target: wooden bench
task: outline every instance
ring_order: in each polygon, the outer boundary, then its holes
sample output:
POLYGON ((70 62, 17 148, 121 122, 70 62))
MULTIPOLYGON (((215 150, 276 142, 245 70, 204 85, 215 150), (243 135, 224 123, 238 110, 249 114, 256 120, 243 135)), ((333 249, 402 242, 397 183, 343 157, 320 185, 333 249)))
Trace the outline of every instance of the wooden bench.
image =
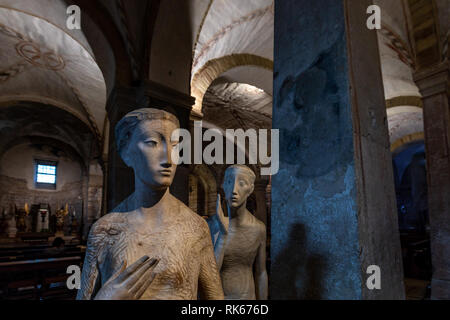
POLYGON ((0 291, 1 289, 0 299, 10 300, 25 299, 45 300, 52 299, 74 299, 76 294, 76 290, 69 290, 66 286, 65 282, 69 276, 66 272, 68 266, 73 265, 77 265, 81 267, 83 259, 83 255, 76 256, 41 259, 5 262, 0 263, 0 291))

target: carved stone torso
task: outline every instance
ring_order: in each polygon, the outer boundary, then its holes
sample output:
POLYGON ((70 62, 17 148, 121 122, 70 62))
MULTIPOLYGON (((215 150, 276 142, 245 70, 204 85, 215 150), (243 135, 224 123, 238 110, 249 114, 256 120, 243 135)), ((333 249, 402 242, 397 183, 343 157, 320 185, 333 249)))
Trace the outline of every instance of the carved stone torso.
POLYGON ((102 235, 98 246, 98 267, 102 286, 119 270, 124 260, 130 265, 145 255, 161 260, 154 270, 156 277, 141 298, 141 300, 156 299, 197 299, 198 284, 201 264, 200 256, 204 255, 205 245, 210 243, 210 237, 206 223, 202 218, 193 212, 178 200, 176 200, 170 211, 162 217, 150 221, 144 224, 136 218, 137 212, 111 213, 99 220, 95 226, 97 234, 102 235))
POLYGON ((253 274, 253 265, 260 245, 265 236, 265 225, 248 212, 248 219, 241 225, 234 227, 230 226, 228 232, 227 238, 224 251, 224 256, 222 266, 220 271, 225 297, 227 299, 243 299, 252 300, 256 299, 255 288, 255 284, 253 274))

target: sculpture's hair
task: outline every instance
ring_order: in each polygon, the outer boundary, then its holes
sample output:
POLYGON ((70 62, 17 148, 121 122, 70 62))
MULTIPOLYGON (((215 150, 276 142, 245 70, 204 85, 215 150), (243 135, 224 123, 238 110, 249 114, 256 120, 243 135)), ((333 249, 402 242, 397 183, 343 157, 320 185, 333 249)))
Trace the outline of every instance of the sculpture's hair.
POLYGON ((239 170, 243 172, 249 176, 251 180, 250 183, 253 185, 256 179, 256 176, 252 169, 245 165, 241 165, 237 164, 236 165, 232 165, 227 168, 225 172, 225 175, 229 174, 229 172, 233 169, 239 170))
POLYGON ((167 120, 172 122, 177 125, 177 129, 180 126, 178 118, 174 115, 166 111, 160 109, 150 108, 142 108, 130 112, 123 117, 117 124, 115 129, 116 144, 120 155, 123 149, 129 141, 135 129, 141 121, 152 120, 167 120))

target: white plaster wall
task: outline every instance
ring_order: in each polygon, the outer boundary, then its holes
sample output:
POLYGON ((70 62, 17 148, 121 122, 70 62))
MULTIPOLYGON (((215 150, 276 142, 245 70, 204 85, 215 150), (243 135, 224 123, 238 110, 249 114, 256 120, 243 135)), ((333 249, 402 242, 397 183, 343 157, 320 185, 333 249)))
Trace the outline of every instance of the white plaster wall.
POLYGON ((63 188, 65 184, 82 180, 82 174, 80 166, 77 162, 65 157, 58 157, 49 152, 39 150, 28 145, 19 145, 8 150, 4 155, 0 161, 0 174, 13 178, 22 179, 26 180, 28 189, 35 190, 53 192, 59 191, 63 188), (34 159, 58 161, 57 172, 56 190, 37 189, 34 185, 34 159))

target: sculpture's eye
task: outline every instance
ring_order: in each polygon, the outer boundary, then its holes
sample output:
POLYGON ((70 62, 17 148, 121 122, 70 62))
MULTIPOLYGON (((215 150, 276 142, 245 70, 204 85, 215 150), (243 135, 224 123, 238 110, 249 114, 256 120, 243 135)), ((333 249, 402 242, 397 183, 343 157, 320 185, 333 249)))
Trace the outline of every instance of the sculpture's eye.
POLYGON ((152 147, 157 145, 157 141, 156 141, 152 139, 147 139, 146 141, 145 139, 145 144, 151 146, 152 146, 152 147))

